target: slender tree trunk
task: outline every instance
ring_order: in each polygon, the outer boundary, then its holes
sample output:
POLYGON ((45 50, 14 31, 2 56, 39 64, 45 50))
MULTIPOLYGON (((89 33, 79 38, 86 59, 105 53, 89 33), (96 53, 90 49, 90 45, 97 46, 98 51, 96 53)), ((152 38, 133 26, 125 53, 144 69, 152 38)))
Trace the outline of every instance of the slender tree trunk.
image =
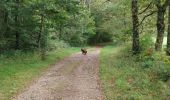
POLYGON ((123 15, 124 19, 123 22, 124 24, 124 28, 127 29, 127 25, 126 21, 125 17, 126 19, 126 9, 123 9, 123 15))
MULTIPOLYGON (((4 36, 8 33, 10 29, 8 25, 8 16, 9 16, 8 12, 9 14, 8 10, 5 10, 4 14, 4 18, 5 28, 4 36)), ((8 3, 8 0, 5 2, 8 3)))
POLYGON ((41 28, 39 33, 38 31, 38 36, 37 40, 38 48, 40 48, 40 44, 41 34, 42 33, 41 30, 42 32, 41 28))
POLYGON ((16 38, 15 44, 15 48, 16 50, 19 49, 19 48, 20 44, 19 46, 20 42, 19 43, 20 38, 19 29, 18 30, 19 26, 19 17, 18 13, 19 7, 19 0, 16 0, 16 7, 15 20, 16 29, 15 30, 15 40, 16 38))
POLYGON ((88 3, 86 4, 90 12, 91 10, 91 0, 87 0, 86 2, 88 3))
POLYGON ((45 60, 46 58, 46 37, 47 37, 45 32, 44 31, 44 16, 42 13, 41 17, 41 21, 40 32, 41 35, 40 42, 39 46, 40 45, 41 59, 41 60, 45 60))
MULTIPOLYGON (((3 34, 4 36, 3 28, 2 24, 4 23, 2 21, 1 23, 1 19, 5 19, 3 18, 4 16, 3 17, 4 13, 3 10, 0 9, 0 39, 3 39, 4 38, 3 34)), ((1 50, 1 44, 0 46, 0 52, 1 50)))
POLYGON ((6 10, 5 15, 4 21, 5 25, 5 31, 4 36, 8 33, 10 29, 8 25, 8 12, 6 10))
POLYGON ((58 34, 59 38, 60 40, 62 37, 63 32, 63 28, 64 28, 62 24, 60 22, 59 29, 59 36, 58 34))
POLYGON ((161 5, 159 8, 158 6, 157 19, 157 37, 155 45, 155 50, 157 51, 161 51, 162 49, 162 47, 164 36, 165 25, 164 21, 165 17, 164 19, 165 11, 166 11, 161 5))
POLYGON ((170 56, 170 0, 169 2, 169 8, 168 15, 169 13, 168 18, 168 30, 167 43, 167 55, 170 56))
POLYGON ((138 16, 138 0, 132 0, 132 15, 133 29, 133 38, 132 36, 133 40, 132 47, 133 54, 138 54, 140 52, 139 39, 139 31, 138 27, 139 23, 138 16))

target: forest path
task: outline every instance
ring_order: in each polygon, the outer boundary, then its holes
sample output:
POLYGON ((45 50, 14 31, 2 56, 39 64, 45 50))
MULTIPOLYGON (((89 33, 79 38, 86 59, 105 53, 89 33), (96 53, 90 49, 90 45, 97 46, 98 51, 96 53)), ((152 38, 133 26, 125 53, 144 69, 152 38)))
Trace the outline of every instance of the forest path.
POLYGON ((89 50, 87 55, 83 55, 80 53, 78 53, 66 58, 55 65, 51 68, 33 84, 27 88, 24 92, 20 94, 16 97, 11 100, 103 100, 103 96, 101 91, 99 79, 99 58, 100 48, 96 48, 92 50, 89 50))

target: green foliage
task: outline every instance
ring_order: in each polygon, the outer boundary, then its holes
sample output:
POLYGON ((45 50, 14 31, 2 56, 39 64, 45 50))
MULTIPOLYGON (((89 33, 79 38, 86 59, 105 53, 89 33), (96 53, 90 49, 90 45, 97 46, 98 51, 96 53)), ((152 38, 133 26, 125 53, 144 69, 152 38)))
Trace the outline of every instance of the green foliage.
POLYGON ((144 51, 150 48, 153 48, 154 44, 153 37, 154 36, 150 34, 147 34, 143 35, 140 41, 141 52, 142 51, 144 51))
POLYGON ((137 56, 140 62, 141 60, 142 64, 143 69, 144 68, 148 68, 152 66, 154 62, 154 51, 153 46, 154 48, 153 36, 149 34, 144 34, 146 35, 143 35, 140 41, 140 54, 138 55, 137 56))
POLYGON ((164 65, 163 63, 164 66, 159 67, 161 68, 156 69, 157 71, 158 78, 165 82, 168 82, 166 81, 170 80, 170 69, 169 65, 164 65), (165 68, 165 66, 166 66, 166 67, 165 68))
POLYGON ((158 79, 163 80, 161 81, 168 82, 166 81, 170 80, 170 62, 169 57, 168 57, 163 53, 155 53, 154 57, 155 59, 153 70, 153 73, 154 71, 158 79))
POLYGON ((169 85, 169 81, 165 82, 161 80, 167 79, 169 71, 170 71, 169 68, 170 64, 166 63, 167 64, 163 64, 164 61, 161 60, 156 58, 151 62, 153 62, 150 67, 146 68, 142 68, 142 62, 144 61, 139 60, 139 56, 132 56, 131 53, 127 52, 126 46, 125 45, 121 46, 119 44, 119 47, 108 46, 102 49, 102 51, 100 57, 100 77, 102 81, 102 85, 106 98, 106 100, 153 100, 160 100, 165 99, 169 100, 169 92, 170 90, 169 85))
POLYGON ((97 39, 97 42, 103 42, 103 40, 108 42, 109 41, 113 41, 124 42, 129 40, 130 39, 131 31, 131 19, 129 18, 131 13, 130 6, 130 0, 118 0, 120 1, 108 0, 110 1, 103 0, 97 1, 99 0, 94 0, 92 4, 92 14, 95 18, 96 26, 96 35, 93 35, 92 39, 90 40, 94 40, 90 42, 95 43, 94 41, 97 39), (97 37, 100 36, 100 38, 97 37))
MULTIPOLYGON (((85 44, 83 43, 87 43, 88 39, 91 34, 95 34, 95 24, 93 16, 91 16, 91 13, 86 5, 76 0, 41 0, 32 0, 28 1, 24 0, 24 1, 19 0, 19 2, 14 1, 10 0, 4 0, 0 1, 0 23, 0 30, 2 34, 0 34, 0 49, 1 51, 14 49, 17 45, 20 46, 16 49, 24 50, 35 49, 39 48, 44 49, 49 49, 46 47, 52 47, 48 45, 47 41, 51 41, 51 34, 56 35, 54 36, 59 38, 56 38, 64 41, 71 45, 79 46, 85 44), (18 35, 18 37, 15 36, 18 35), (57 34, 52 34, 55 33, 57 34)), ((55 47, 55 42, 54 45, 55 47)))
POLYGON ((152 59, 150 58, 144 58, 143 62, 142 63, 142 67, 144 68, 148 68, 154 65, 152 64, 154 63, 152 59))
POLYGON ((48 50, 49 51, 56 50, 60 50, 61 49, 70 47, 69 44, 68 44, 61 40, 53 39, 55 40, 52 39, 48 41, 48 48, 47 46, 48 50))

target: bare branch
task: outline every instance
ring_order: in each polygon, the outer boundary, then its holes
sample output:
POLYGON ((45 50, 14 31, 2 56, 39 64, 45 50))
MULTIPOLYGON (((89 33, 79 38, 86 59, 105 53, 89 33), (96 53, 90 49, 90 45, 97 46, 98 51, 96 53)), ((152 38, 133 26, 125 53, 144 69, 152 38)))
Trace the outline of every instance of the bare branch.
POLYGON ((143 23, 146 18, 156 13, 158 11, 152 11, 152 12, 143 17, 143 18, 139 24, 138 23, 138 27, 143 23))
POLYGON ((112 2, 109 0, 107 0, 102 3, 103 4, 108 2, 112 2))
POLYGON ((145 12, 151 7, 152 3, 151 1, 148 6, 142 11, 137 15, 139 15, 144 13, 145 12))

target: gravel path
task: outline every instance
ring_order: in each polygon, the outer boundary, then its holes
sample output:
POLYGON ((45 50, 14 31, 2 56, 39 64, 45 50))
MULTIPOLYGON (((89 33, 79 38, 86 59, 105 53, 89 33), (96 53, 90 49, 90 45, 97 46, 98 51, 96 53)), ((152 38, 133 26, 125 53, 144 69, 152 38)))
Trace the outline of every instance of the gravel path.
POLYGON ((100 48, 95 48, 94 50, 90 50, 87 55, 83 55, 80 53, 75 54, 67 58, 66 58, 55 65, 51 68, 33 84, 26 89, 25 90, 25 91, 14 98, 11 100, 103 100, 103 96, 101 91, 98 73, 99 69, 98 67, 99 61, 98 57, 100 52, 100 48))

